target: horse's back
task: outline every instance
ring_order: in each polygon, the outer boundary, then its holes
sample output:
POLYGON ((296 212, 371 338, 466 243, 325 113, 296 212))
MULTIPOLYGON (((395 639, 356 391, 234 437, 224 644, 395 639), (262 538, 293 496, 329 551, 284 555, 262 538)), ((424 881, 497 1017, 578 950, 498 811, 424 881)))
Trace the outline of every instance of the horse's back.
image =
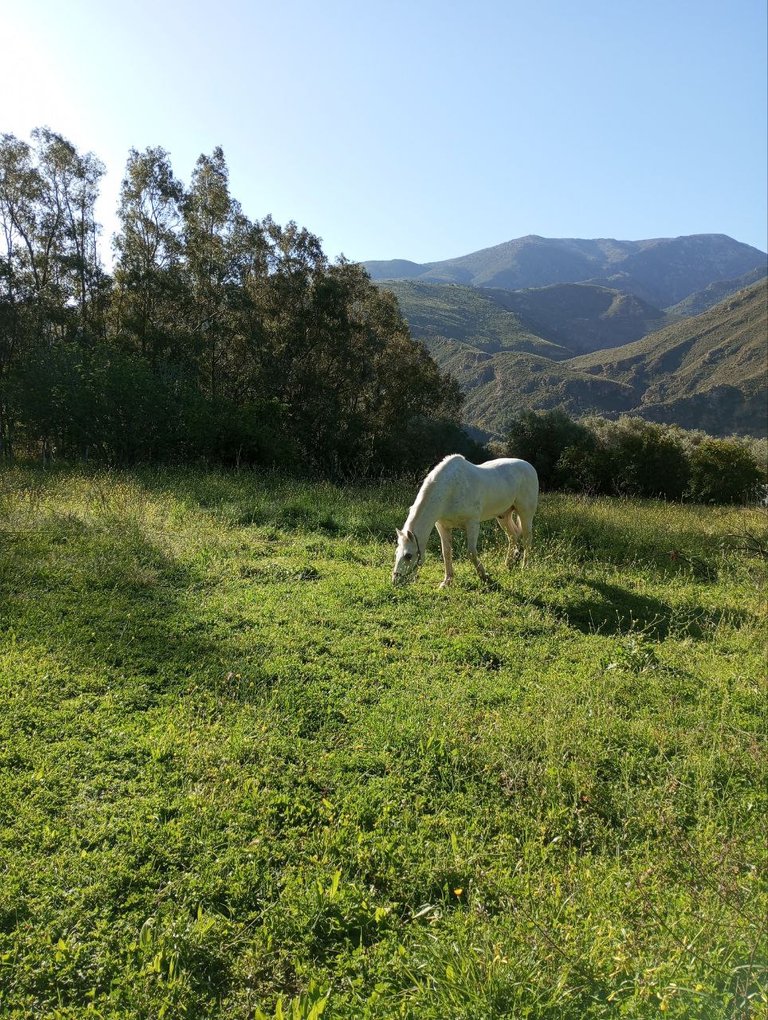
POLYGON ((445 486, 442 512, 439 517, 454 527, 470 519, 483 520, 502 515, 513 507, 529 515, 534 513, 538 499, 538 479, 535 469, 526 461, 509 458, 502 458, 475 465, 463 459, 454 461, 451 457, 451 463, 441 476, 445 486))
POLYGON ((512 488, 537 499, 539 486, 537 473, 534 467, 527 461, 515 458, 498 458, 476 466, 479 470, 486 471, 503 479, 512 488))

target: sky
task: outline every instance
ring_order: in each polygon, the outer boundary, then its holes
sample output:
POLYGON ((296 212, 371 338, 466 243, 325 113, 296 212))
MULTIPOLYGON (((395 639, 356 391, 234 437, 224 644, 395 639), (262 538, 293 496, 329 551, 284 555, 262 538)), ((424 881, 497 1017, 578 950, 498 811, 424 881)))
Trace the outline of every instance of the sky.
POLYGON ((638 239, 713 232, 768 250, 767 57, 766 0, 379 0, 109 0, 2 0, 3 72, 0 90, 0 131, 28 141, 34 127, 48 126, 106 165, 97 214, 104 227, 103 253, 108 262, 121 181, 130 150, 160 145, 169 152, 175 175, 188 184, 197 158, 221 145, 229 168, 231 192, 251 219, 293 220, 321 238, 326 255, 355 261, 400 258, 421 262, 452 258, 522 236, 638 239))

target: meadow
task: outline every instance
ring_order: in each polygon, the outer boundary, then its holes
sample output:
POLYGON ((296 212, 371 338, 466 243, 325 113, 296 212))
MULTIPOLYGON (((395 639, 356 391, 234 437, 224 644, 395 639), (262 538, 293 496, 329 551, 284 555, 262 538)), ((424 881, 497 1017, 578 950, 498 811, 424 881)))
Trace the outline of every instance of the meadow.
POLYGON ((436 534, 417 583, 396 590, 390 583, 395 535, 417 490, 415 482, 341 486, 248 472, 226 474, 188 469, 109 471, 18 466, 0 472, 0 1015, 4 1018, 225 1018, 229 1020, 581 1018, 633 1017, 762 1018, 768 1009, 766 847, 767 806, 765 588, 766 511, 546 494, 536 521, 534 555, 527 569, 503 569, 504 535, 484 524, 480 550, 494 582, 482 584, 457 545, 456 584, 443 592, 436 534))

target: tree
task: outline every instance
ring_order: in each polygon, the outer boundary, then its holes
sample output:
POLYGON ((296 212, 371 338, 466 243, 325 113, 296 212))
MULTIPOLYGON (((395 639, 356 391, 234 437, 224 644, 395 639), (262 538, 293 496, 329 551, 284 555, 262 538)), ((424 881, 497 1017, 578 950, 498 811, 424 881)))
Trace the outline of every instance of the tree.
POLYGON ((570 449, 569 464, 576 459, 575 450, 587 450, 591 452, 594 442, 586 428, 559 410, 549 411, 528 411, 521 414, 510 423, 507 436, 507 455, 527 460, 536 467, 542 488, 565 486, 570 488, 568 470, 558 472, 558 464, 565 451, 570 449))
POLYGON ((0 139, 0 217, 3 245, 0 264, 3 291, 0 300, 0 442, 7 450, 13 429, 14 411, 10 401, 12 394, 29 406, 40 400, 38 420, 47 418, 43 408, 54 406, 40 387, 25 395, 20 389, 20 378, 49 379, 49 373, 32 371, 35 361, 49 368, 57 345, 72 343, 84 348, 103 336, 103 313, 108 294, 108 281, 99 262, 96 244, 99 228, 93 212, 104 167, 92 154, 80 155, 72 144, 46 127, 33 131, 31 145, 5 133, 0 139), (11 376, 20 372, 19 379, 11 386, 11 376))
POLYGON ((220 390, 220 361, 229 330, 229 294, 238 282, 238 269, 232 237, 244 226, 240 206, 230 197, 227 165, 221 148, 217 147, 211 156, 201 155, 197 160, 190 187, 183 202, 185 279, 189 289, 186 303, 187 325, 191 339, 197 348, 204 392, 215 399, 220 390))
POLYGON ((606 451, 612 491, 620 495, 680 499, 685 491, 689 474, 689 465, 683 443, 676 431, 666 426, 655 424, 638 417, 625 417, 616 422, 603 422, 597 425, 598 434, 606 451))
POLYGON ((124 346, 137 351, 156 368, 162 359, 180 360, 178 318, 178 305, 182 298, 181 262, 183 253, 181 231, 183 187, 174 177, 167 152, 161 148, 149 148, 141 153, 131 149, 121 189, 119 215, 122 229, 116 238, 115 294, 113 304, 113 326, 116 338, 124 346))
POLYGON ((91 339, 102 332, 100 314, 105 281, 97 250, 97 240, 100 228, 95 219, 95 205, 100 181, 105 171, 104 165, 91 153, 81 155, 70 142, 45 127, 32 132, 38 144, 38 163, 43 182, 47 217, 60 225, 57 248, 54 253, 60 267, 60 279, 68 298, 73 298, 79 313, 79 333, 81 338, 91 339))
POLYGON ((252 224, 230 194, 227 166, 221 148, 198 159, 187 192, 175 178, 167 152, 160 147, 130 152, 122 185, 114 283, 110 291, 96 255, 97 226, 93 212, 102 166, 92 155, 82 156, 61 136, 42 128, 29 144, 4 135, 0 147, 0 218, 5 243, 0 258, 0 440, 7 446, 16 421, 28 446, 67 453, 92 451, 111 460, 200 456, 221 462, 296 460, 330 472, 420 468, 463 442, 458 422, 462 399, 456 381, 441 373, 423 346, 413 340, 393 296, 376 288, 362 268, 340 260, 331 266, 316 235, 292 222, 282 228, 270 218, 252 224))

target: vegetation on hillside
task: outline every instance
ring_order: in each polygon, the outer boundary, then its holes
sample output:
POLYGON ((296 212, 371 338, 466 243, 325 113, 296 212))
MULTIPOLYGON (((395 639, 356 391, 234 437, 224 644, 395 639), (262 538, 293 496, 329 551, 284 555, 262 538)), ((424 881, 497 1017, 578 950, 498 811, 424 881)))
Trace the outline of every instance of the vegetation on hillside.
POLYGON ((106 275, 99 257, 94 206, 104 168, 92 154, 82 155, 62 137, 45 128, 34 132, 31 144, 3 134, 0 145, 0 454, 27 450, 120 462, 200 458, 215 462, 302 464, 329 472, 421 467, 429 459, 468 443, 458 425, 461 397, 456 383, 440 372, 422 345, 412 339, 393 297, 373 287, 362 268, 342 261, 330 265, 317 237, 293 223, 251 222, 231 194, 222 150, 198 158, 188 189, 176 178, 167 153, 161 147, 131 152, 122 186, 113 276, 106 275))
POLYGON ((416 283, 386 283, 396 295, 415 335, 423 340, 442 369, 455 375, 465 395, 464 416, 466 423, 498 439, 505 433, 509 420, 525 410, 560 410, 572 416, 633 414, 657 421, 725 436, 731 433, 765 437, 768 426, 768 383, 766 339, 768 332, 768 286, 764 278, 696 317, 671 322, 631 296, 593 286, 573 285, 510 293, 416 283), (574 357, 573 352, 592 346, 592 352, 574 357))
POLYGON ((730 431, 765 436, 768 426, 768 284, 764 279, 726 299, 701 315, 671 325, 623 348, 588 355, 572 360, 572 368, 630 385, 634 390, 637 411, 652 420, 672 422, 721 435, 730 431))
POLYGON ((394 535, 414 494, 413 485, 310 486, 255 472, 36 470, 15 467, 0 472, 0 1008, 5 1020, 142 1020, 146 1018, 405 1020, 676 1018, 714 1020, 761 1016, 768 1002, 764 923, 767 905, 764 637, 764 560, 745 536, 767 543, 763 511, 545 494, 536 524, 535 556, 526 570, 504 573, 502 531, 486 526, 484 558, 496 582, 484 587, 460 555, 455 587, 441 592, 435 542, 417 584, 395 590, 390 583, 394 535))
POLYGON ((735 279, 714 282, 703 289, 690 295, 682 301, 666 310, 671 314, 679 316, 689 316, 698 315, 708 310, 738 291, 746 289, 764 278, 768 275, 768 266, 763 265, 735 279))
POLYGON ((541 486, 546 489, 585 493, 679 500, 684 499, 702 503, 737 503, 763 501, 768 490, 768 467, 765 442, 757 443, 737 438, 723 439, 651 423, 637 417, 623 417, 613 421, 600 418, 572 419, 560 411, 525 412, 511 422, 504 453, 535 462, 541 486))

